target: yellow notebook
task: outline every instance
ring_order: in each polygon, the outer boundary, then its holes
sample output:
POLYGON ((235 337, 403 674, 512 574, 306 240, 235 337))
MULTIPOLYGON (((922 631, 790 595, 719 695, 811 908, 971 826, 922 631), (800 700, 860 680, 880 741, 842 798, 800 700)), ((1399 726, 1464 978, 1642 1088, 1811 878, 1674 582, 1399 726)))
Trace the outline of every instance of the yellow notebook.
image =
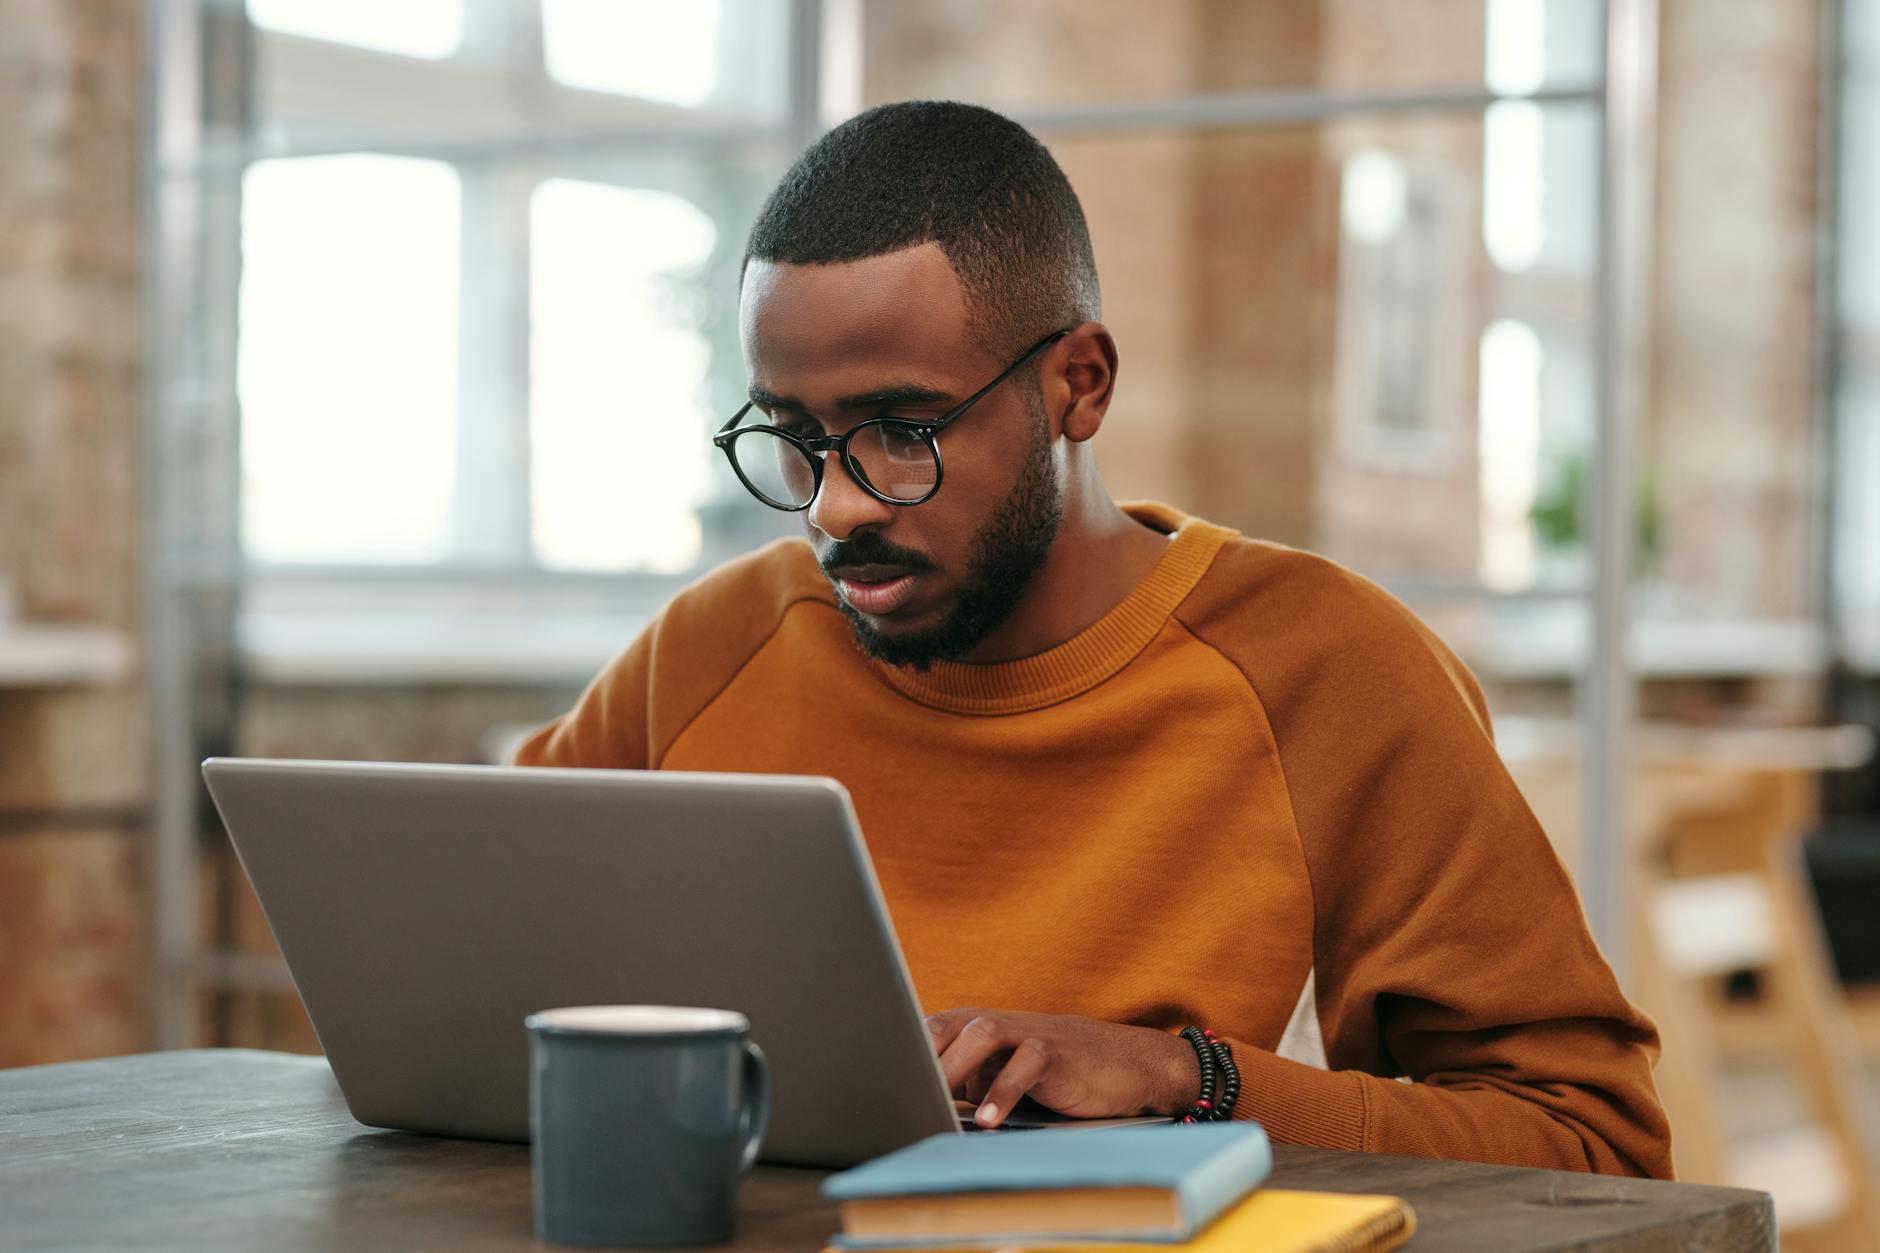
POLYGON ((1026 1242, 1014 1244, 905 1245, 907 1253, 1176 1253, 1177 1249, 1198 1253, 1387 1253, 1410 1239, 1415 1230, 1414 1212, 1402 1199, 1386 1196, 1261 1189, 1251 1194, 1191 1240, 1183 1244, 1026 1242))

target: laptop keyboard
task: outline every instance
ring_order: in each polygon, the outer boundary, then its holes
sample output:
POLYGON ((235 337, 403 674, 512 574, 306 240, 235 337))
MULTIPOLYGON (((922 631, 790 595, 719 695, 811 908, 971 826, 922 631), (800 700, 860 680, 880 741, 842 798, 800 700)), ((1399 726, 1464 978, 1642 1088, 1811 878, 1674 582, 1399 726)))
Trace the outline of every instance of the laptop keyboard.
POLYGON ((1028 1131, 1045 1129, 1043 1124, 1014 1123, 1009 1122, 993 1128, 983 1128, 970 1118, 963 1117, 959 1120, 961 1129, 968 1132, 983 1134, 1012 1131, 1028 1131))

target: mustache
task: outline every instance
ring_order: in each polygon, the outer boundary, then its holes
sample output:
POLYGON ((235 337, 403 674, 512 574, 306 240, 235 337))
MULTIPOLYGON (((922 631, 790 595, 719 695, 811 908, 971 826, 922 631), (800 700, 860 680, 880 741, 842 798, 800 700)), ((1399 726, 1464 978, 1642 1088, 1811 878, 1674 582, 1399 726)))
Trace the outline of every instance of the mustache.
POLYGON ((938 565, 923 554, 894 545, 872 533, 864 533, 848 540, 836 541, 818 553, 819 564, 827 576, 838 570, 870 565, 882 565, 898 567, 914 573, 932 572, 938 565))

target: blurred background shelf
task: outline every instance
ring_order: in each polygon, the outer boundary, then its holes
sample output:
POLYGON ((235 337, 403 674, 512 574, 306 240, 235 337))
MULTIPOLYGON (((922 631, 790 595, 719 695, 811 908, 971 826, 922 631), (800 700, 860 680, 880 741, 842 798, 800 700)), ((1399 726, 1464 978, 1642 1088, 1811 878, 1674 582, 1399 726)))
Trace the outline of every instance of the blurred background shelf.
POLYGON ((41 688, 117 684, 131 677, 136 652, 129 636, 122 632, 100 627, 54 625, 0 624, 0 688, 41 688))

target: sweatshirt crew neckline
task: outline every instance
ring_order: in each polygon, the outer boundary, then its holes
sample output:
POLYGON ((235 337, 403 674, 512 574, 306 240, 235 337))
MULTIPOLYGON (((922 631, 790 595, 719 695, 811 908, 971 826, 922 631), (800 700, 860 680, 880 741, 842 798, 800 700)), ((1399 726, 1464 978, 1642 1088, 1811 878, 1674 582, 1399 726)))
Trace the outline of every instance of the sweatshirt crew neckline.
POLYGON ((1112 677, 1143 651, 1162 629, 1172 612, 1198 583, 1221 548, 1236 533, 1157 503, 1133 503, 1122 506, 1130 516, 1156 530, 1173 533, 1168 548, 1130 594, 1084 631, 1042 653, 1011 661, 994 663, 936 662, 927 672, 873 662, 883 680, 909 698, 938 710, 960 714, 1001 715, 1027 712, 1071 699, 1112 677))

